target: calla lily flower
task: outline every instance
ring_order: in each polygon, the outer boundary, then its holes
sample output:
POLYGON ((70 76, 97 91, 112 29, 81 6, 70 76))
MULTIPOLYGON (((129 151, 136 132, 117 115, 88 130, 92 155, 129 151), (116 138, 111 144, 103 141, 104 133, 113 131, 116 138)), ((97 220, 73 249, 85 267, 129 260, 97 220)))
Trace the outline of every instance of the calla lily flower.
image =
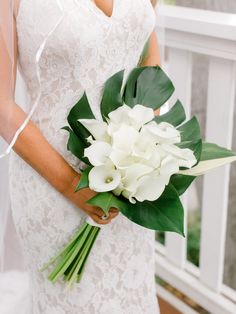
POLYGON ((181 166, 189 168, 193 167, 194 164, 196 164, 197 160, 192 150, 191 150, 187 148, 180 148, 175 145, 163 144, 160 146, 169 154, 170 154, 175 157, 178 161, 180 168, 181 166))
POLYGON ((135 190, 136 184, 138 179, 141 177, 150 173, 154 170, 152 167, 142 164, 140 164, 136 163, 127 168, 125 172, 125 175, 122 180, 123 186, 129 190, 135 190))
POLYGON ((124 123, 129 125, 129 118, 128 114, 132 109, 128 106, 125 104, 121 106, 114 110, 108 114, 108 117, 112 123, 116 124, 120 125, 118 124, 124 123))
POLYGON ((105 164, 112 150, 112 149, 111 145, 105 142, 101 141, 95 141, 94 143, 84 150, 84 156, 88 158, 90 162, 93 166, 100 166, 105 164))
POLYGON ((136 141, 134 147, 133 145, 133 150, 132 155, 146 159, 151 159, 156 146, 155 141, 149 136, 148 136, 141 131, 136 141))
POLYGON ((112 147, 119 150, 126 152, 128 154, 132 152, 132 149, 135 143, 139 136, 139 132, 134 128, 128 125, 122 124, 118 130, 112 135, 112 147))
POLYGON ((89 178, 89 187, 93 190, 97 192, 104 192, 111 191, 115 189, 119 186, 121 180, 121 176, 119 172, 120 171, 115 170, 115 168, 110 166, 111 165, 104 165, 102 166, 98 166, 94 167, 90 170, 88 178, 89 178))
POLYGON ((157 200, 161 195, 164 191, 166 184, 168 184, 170 176, 163 175, 157 174, 153 174, 151 175, 146 175, 142 177, 138 180, 138 186, 136 192, 134 196, 137 200, 141 202, 146 200, 151 201, 157 200))
POLYGON ((94 119, 79 119, 78 121, 91 133, 94 139, 108 142, 110 141, 110 137, 108 133, 107 132, 107 124, 106 122, 94 119))
POLYGON ((150 122, 144 126, 144 129, 148 131, 150 135, 154 137, 157 143, 168 143, 170 144, 179 143, 181 140, 180 132, 172 125, 166 122, 162 122, 158 124, 154 121, 152 121, 150 122))
POLYGON ((138 130, 145 124, 150 121, 155 117, 154 112, 155 111, 151 108, 149 108, 139 104, 137 104, 128 112, 128 116, 129 116, 131 121, 131 125, 132 125, 138 130))
POLYGON ((160 175, 167 175, 171 176, 173 174, 177 173, 179 170, 179 163, 177 159, 170 155, 168 155, 162 160, 160 168, 160 175))

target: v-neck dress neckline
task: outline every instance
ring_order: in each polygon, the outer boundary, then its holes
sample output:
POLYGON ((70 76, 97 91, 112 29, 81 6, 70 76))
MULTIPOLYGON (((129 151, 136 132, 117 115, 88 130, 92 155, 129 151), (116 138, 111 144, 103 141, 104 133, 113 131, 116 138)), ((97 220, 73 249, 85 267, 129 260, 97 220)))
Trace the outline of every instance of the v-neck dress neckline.
POLYGON ((94 11, 96 13, 102 18, 103 18, 109 21, 112 21, 113 17, 114 18, 116 11, 116 0, 113 0, 112 8, 112 12, 110 16, 109 16, 99 7, 98 6, 95 2, 94 0, 88 0, 90 6, 94 11))

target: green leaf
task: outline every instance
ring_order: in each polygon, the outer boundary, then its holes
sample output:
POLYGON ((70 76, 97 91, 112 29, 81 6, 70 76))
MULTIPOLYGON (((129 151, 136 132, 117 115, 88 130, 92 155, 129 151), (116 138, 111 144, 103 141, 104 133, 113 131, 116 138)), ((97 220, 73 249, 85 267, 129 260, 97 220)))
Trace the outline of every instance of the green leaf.
POLYGON ((137 224, 152 230, 161 231, 170 231, 175 232, 181 235, 184 235, 184 212, 183 207, 178 194, 174 187, 169 184, 159 199, 155 201, 151 202, 150 201, 138 202, 136 204, 132 204, 127 202, 121 207, 120 206, 120 211, 129 219, 137 224))
POLYGON ((170 182, 175 188, 179 195, 182 195, 187 189, 189 187, 196 177, 194 176, 185 175, 179 174, 175 174, 171 176, 170 182))
POLYGON ((207 142, 203 142, 202 148, 202 152, 200 160, 202 161, 204 160, 208 160, 222 158, 236 156, 236 152, 233 151, 223 147, 219 146, 216 144, 207 142))
POLYGON ((164 71, 158 66, 147 66, 145 67, 139 67, 134 69, 129 76, 125 88, 124 99, 126 104, 132 107, 136 104, 141 104, 151 108, 156 109, 160 108, 170 97, 174 91, 174 87, 171 81, 164 71))
POLYGON ((88 146, 88 141, 85 139, 91 135, 89 131, 79 122, 78 123, 78 119, 93 119, 95 118, 89 104, 86 94, 86 92, 85 91, 83 95, 80 99, 72 108, 70 111, 67 119, 70 126, 76 135, 81 138, 85 145, 86 146, 88 146))
POLYGON ((84 157, 84 145, 83 141, 68 127, 66 126, 61 129, 67 130, 69 133, 69 138, 67 144, 67 149, 74 155, 81 160, 87 164, 91 164, 90 163, 88 159, 84 157))
POLYGON ((90 204, 99 207, 107 214, 110 208, 114 207, 120 210, 122 214, 135 223, 146 228, 158 231, 169 231, 176 232, 184 236, 183 225, 183 218, 184 213, 182 204, 180 200, 177 192, 173 186, 168 185, 165 190, 159 199, 153 202, 148 201, 140 202, 133 204, 123 197, 116 197, 113 193, 107 192, 103 193, 99 193, 94 197, 86 202, 90 204))
POLYGON ((124 100, 125 104, 131 107, 133 107, 136 103, 134 98, 136 94, 137 80, 139 76, 146 68, 147 67, 135 67, 129 74, 125 85, 124 88, 124 92, 122 96, 122 97, 124 100))
POLYGON ((100 106, 103 119, 106 120, 105 117, 107 117, 110 112, 114 110, 123 105, 123 102, 121 94, 121 89, 123 80, 124 70, 121 70, 109 78, 105 83, 104 89, 103 90, 103 94, 100 106))
POLYGON ((108 213, 110 208, 113 207, 119 209, 125 205, 125 202, 122 201, 116 197, 113 193, 107 192, 102 192, 104 193, 99 193, 94 196, 93 198, 89 199, 86 203, 96 206, 100 207, 106 214, 108 213))
POLYGON ((179 100, 177 100, 177 101, 173 107, 166 113, 162 115, 157 116, 156 115, 154 119, 157 123, 164 122, 162 121, 167 122, 171 124, 176 127, 177 126, 183 122, 186 118, 185 111, 183 106, 179 100))
POLYGON ((190 141, 197 140, 201 139, 200 125, 196 117, 194 116, 188 121, 180 126, 178 129, 180 131, 181 135, 181 141, 190 141))
POLYGON ((76 187, 75 192, 76 192, 84 188, 90 187, 89 186, 89 181, 88 177, 89 173, 92 168, 93 167, 88 167, 83 171, 82 170, 81 175, 78 185, 76 187))

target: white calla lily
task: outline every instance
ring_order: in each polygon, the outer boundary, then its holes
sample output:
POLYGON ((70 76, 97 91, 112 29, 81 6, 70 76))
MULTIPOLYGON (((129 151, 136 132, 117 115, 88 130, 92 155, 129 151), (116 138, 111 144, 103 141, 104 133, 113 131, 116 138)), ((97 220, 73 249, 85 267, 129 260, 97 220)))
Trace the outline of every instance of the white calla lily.
POLYGON ((94 119, 79 119, 78 121, 91 133, 94 138, 94 139, 103 141, 108 142, 110 141, 110 137, 108 133, 107 132, 107 128, 108 126, 106 122, 94 119))
POLYGON ((139 104, 136 104, 128 113, 129 118, 130 116, 131 124, 139 130, 143 125, 150 121, 155 117, 154 112, 155 111, 151 108, 149 108, 139 104))
POLYGON ((129 166, 133 163, 134 159, 129 156, 126 152, 118 149, 115 149, 113 148, 111 153, 109 157, 110 159, 114 164, 117 168, 121 168, 125 167, 125 168, 129 166))
POLYGON ((94 143, 84 150, 84 156, 88 158, 90 162, 93 166, 100 166, 105 164, 112 150, 112 149, 111 145, 105 142, 101 141, 95 141, 94 143))
POLYGON ((145 134, 141 132, 140 132, 135 143, 134 143, 132 155, 135 156, 147 159, 151 159, 152 158, 153 150, 155 149, 156 145, 152 138, 149 135, 149 137, 145 134))
POLYGON ((134 197, 134 193, 133 191, 125 190, 127 189, 123 190, 122 194, 125 198, 129 199, 129 202, 133 204, 137 203, 136 202, 135 198, 134 197))
POLYGON ((216 159, 201 161, 194 167, 190 169, 182 170, 181 170, 177 173, 186 175, 199 176, 205 174, 206 172, 221 166, 225 165, 234 161, 236 161, 236 156, 231 156, 233 157, 228 157, 216 159))
POLYGON ((165 176, 156 174, 149 174, 151 175, 146 175, 142 177, 138 180, 138 186, 136 192, 134 196, 137 200, 141 202, 146 200, 150 201, 154 201, 158 199, 164 191, 166 184, 168 184, 169 180, 169 176, 165 176))
POLYGON ((113 148, 124 151, 125 152, 128 154, 132 152, 132 149, 134 144, 138 138, 139 136, 139 132, 134 128, 128 125, 122 124, 119 129, 115 132, 113 133, 112 138, 112 144, 113 148))
POLYGON ((112 123, 116 124, 120 125, 118 124, 124 123, 129 124, 129 118, 128 114, 132 109, 128 106, 125 104, 112 111, 108 114, 108 117, 112 123))
POLYGON ((123 154, 123 159, 122 156, 122 152, 118 153, 118 150, 113 150, 111 154, 110 153, 110 158, 111 160, 119 170, 124 170, 128 168, 134 164, 135 163, 139 163, 141 160, 141 158, 136 156, 128 155, 123 154))
POLYGON ((177 159, 170 155, 168 155, 162 160, 160 168, 160 174, 163 175, 171 176, 173 174, 177 173, 179 170, 179 164, 177 159))
POLYGON ((161 147, 168 153, 172 155, 178 159, 179 166, 181 167, 181 166, 185 167, 190 168, 197 162, 197 160, 192 150, 191 150, 187 148, 180 148, 175 145, 166 144, 162 144, 161 147))
POLYGON ((97 192, 104 192, 111 191, 115 189, 119 186, 121 179, 120 173, 112 167, 109 165, 105 165, 101 166, 93 167, 89 173, 89 187, 93 190, 97 192))
POLYGON ((154 170, 153 167, 148 166, 144 164, 137 163, 132 165, 126 169, 124 177, 122 179, 123 186, 127 189, 131 191, 135 191, 136 189, 137 180, 141 177, 152 172, 154 170))
POLYGON ((108 126, 107 127, 107 131, 109 136, 112 136, 113 133, 117 131, 120 127, 120 124, 115 123, 113 122, 109 122, 108 126))
POLYGON ((168 143, 170 144, 179 143, 181 140, 180 132, 172 125, 171 124, 166 122, 162 122, 158 124, 154 121, 150 121, 152 122, 147 123, 143 128, 149 132, 156 140, 157 143, 168 143))

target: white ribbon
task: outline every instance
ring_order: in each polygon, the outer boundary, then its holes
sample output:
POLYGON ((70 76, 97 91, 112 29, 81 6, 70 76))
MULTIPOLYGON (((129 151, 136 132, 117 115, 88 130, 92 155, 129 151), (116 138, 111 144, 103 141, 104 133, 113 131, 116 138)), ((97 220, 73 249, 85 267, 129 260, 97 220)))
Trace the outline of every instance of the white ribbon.
POLYGON ((97 227, 102 228, 107 225, 109 224, 104 225, 106 224, 99 224, 94 221, 90 216, 87 216, 86 221, 87 223, 93 226, 97 227))

